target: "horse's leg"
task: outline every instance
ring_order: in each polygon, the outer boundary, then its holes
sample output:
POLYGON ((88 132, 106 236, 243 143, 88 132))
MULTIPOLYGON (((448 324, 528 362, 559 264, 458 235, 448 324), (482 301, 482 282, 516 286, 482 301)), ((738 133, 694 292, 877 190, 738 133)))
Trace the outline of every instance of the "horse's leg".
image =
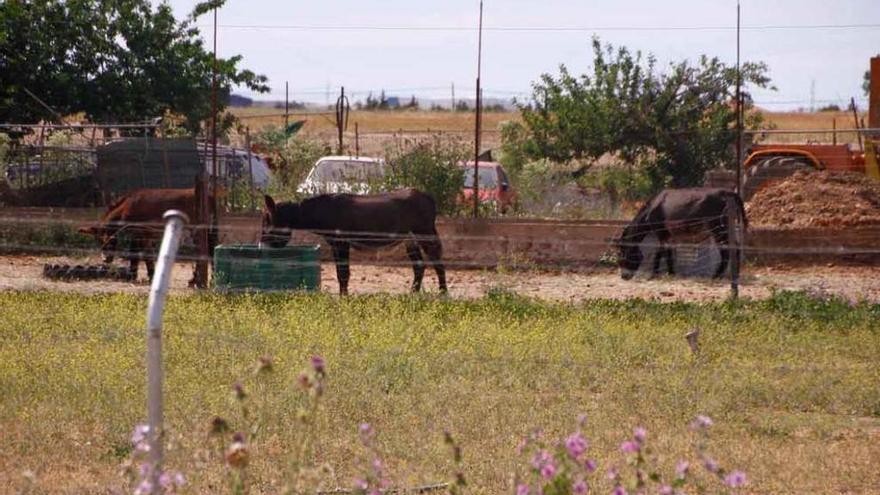
POLYGON ((348 284, 350 277, 350 269, 349 265, 350 255, 350 246, 347 242, 334 241, 331 245, 336 266, 337 276, 339 284, 340 295, 348 295, 348 284))
POLYGON ((442 245, 435 230, 424 239, 419 241, 419 245, 428 258, 429 264, 433 266, 437 275, 440 293, 448 293, 446 278, 445 268, 442 262, 442 245))
MULTIPOLYGON (((719 247, 720 258, 720 263, 713 276, 713 278, 721 278, 727 269, 729 264, 731 250, 731 246, 728 238, 730 225, 723 221, 719 227, 713 230, 715 240, 719 247)), ((733 254, 738 256, 738 252, 733 254)))
POLYGON ((414 279, 411 288, 412 292, 420 292, 425 270, 424 263, 419 246, 415 241, 406 241, 406 251, 413 264, 414 279))
POLYGON ((653 263, 651 275, 651 278, 658 276, 660 272, 660 266, 663 255, 666 253, 666 248, 664 243, 659 243, 653 254, 653 263))
POLYGON ((139 257, 138 253, 129 253, 129 280, 136 281, 137 279, 139 261, 139 257))
POLYGON ((152 282, 155 271, 155 261, 158 256, 158 247, 156 242, 148 239, 143 239, 141 246, 141 251, 144 257, 144 261, 150 282, 152 282))
POLYGON ((674 256, 674 249, 670 247, 666 247, 666 253, 667 271, 669 275, 675 275, 675 271, 674 264, 675 263, 674 256))

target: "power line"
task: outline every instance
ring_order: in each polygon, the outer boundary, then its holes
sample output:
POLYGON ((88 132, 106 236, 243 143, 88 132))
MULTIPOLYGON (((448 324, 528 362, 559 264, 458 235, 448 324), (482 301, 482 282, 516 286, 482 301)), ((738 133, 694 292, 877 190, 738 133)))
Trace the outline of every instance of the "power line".
MULTIPOLYGON (((476 31, 476 27, 464 26, 435 26, 379 25, 355 25, 341 26, 337 25, 273 24, 225 24, 218 26, 222 29, 286 30, 305 31, 404 31, 471 32, 476 31)), ((494 26, 484 27, 483 31, 506 32, 587 32, 610 31, 735 31, 736 26, 706 26, 521 26, 494 26)), ((803 30, 875 29, 880 28, 880 24, 857 23, 855 24, 820 24, 744 26, 740 29, 746 31, 803 30)))

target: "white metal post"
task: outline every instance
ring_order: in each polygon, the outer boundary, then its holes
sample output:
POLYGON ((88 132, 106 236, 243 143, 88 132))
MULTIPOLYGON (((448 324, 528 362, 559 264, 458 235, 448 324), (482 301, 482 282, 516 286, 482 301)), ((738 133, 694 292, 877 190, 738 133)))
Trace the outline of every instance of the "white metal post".
POLYGON ((151 287, 147 312, 147 352, 146 356, 147 376, 147 400, 151 470, 149 475, 152 494, 160 494, 159 477, 161 470, 163 452, 162 445, 163 430, 162 377, 162 343, 161 339, 162 319, 172 268, 174 264, 184 223, 189 220, 183 212, 176 210, 168 210, 163 217, 166 223, 155 272, 151 287))

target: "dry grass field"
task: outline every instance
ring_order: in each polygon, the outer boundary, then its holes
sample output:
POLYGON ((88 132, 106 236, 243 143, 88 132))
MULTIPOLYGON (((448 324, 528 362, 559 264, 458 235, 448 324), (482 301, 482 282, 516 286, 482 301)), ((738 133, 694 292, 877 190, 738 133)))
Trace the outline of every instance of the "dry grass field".
MULTIPOLYGON (((474 123, 474 112, 420 111, 351 111, 347 139, 353 139, 354 123, 358 123, 358 131, 366 138, 371 135, 412 134, 424 134, 432 132, 449 133, 470 140, 473 133, 474 123)), ((767 123, 778 129, 807 130, 818 129, 831 129, 835 124, 840 131, 855 128, 854 118, 851 112, 764 112, 767 123)), ((234 114, 253 130, 269 125, 281 125, 284 121, 283 110, 262 107, 232 108, 234 114)), ((304 133, 326 139, 335 139, 335 118, 331 111, 325 114, 291 113, 290 120, 303 119, 307 120, 304 133)), ((483 117, 484 140, 496 143, 498 130, 501 122, 520 119, 518 112, 486 112, 483 117)), ((773 142, 805 142, 809 140, 832 143, 831 132, 768 136, 764 141, 773 142)), ((840 132, 837 140, 841 143, 856 143, 855 133, 840 132)), ((862 112, 860 119, 867 116, 862 112)))

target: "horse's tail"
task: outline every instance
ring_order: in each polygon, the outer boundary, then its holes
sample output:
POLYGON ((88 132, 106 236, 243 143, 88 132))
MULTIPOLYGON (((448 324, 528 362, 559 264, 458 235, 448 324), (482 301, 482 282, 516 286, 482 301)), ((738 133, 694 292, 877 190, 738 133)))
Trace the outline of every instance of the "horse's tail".
POLYGON ((737 212, 739 215, 742 222, 744 231, 748 229, 748 220, 746 212, 744 203, 740 195, 736 193, 732 192, 728 194, 733 198, 737 208, 737 212))

